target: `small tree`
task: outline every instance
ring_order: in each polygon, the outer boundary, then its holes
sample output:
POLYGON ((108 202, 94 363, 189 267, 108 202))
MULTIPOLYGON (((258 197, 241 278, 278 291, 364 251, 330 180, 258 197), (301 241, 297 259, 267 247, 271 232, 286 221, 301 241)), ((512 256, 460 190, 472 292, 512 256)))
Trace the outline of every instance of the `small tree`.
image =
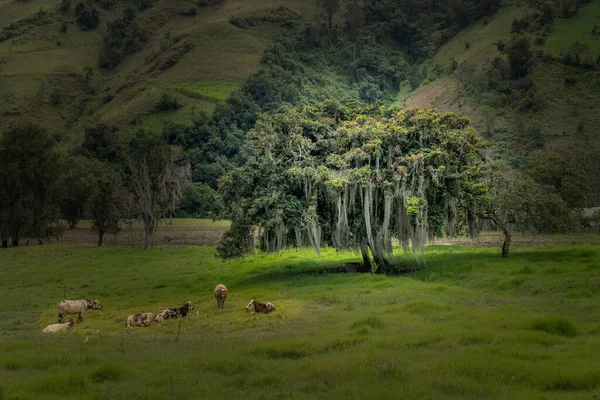
POLYGON ((103 246, 103 238, 106 233, 117 234, 120 230, 119 222, 121 218, 121 203, 120 199, 121 179, 119 174, 104 166, 98 171, 98 175, 94 183, 91 195, 86 204, 87 212, 92 222, 93 227, 98 233, 98 246, 103 246))
POLYGON ((528 221, 531 217, 530 213, 534 201, 533 196, 535 195, 533 190, 536 186, 534 182, 519 172, 505 168, 501 168, 498 164, 491 164, 488 177, 489 192, 483 204, 483 210, 481 217, 485 219, 489 219, 503 232, 504 238, 502 249, 502 258, 507 258, 509 253, 512 237, 513 230, 517 227, 524 227, 528 225, 528 221))
POLYGON ((505 48, 504 50, 508 57, 512 79, 519 79, 525 77, 529 72, 533 63, 533 54, 529 40, 525 37, 517 37, 510 42, 505 48))
POLYGON ((130 189, 136 200, 138 206, 139 216, 144 225, 145 235, 143 249, 148 249, 156 231, 160 218, 174 214, 177 203, 182 198, 182 190, 190 175, 189 165, 177 165, 174 150, 159 138, 140 131, 130 144, 129 165, 129 180, 130 189))
POLYGON ((488 171, 487 182, 489 189, 488 194, 481 203, 483 207, 480 217, 492 220, 495 224, 504 234, 504 239, 502 247, 502 257, 507 258, 509 253, 513 231, 517 229, 521 230, 532 229, 548 232, 556 232, 567 231, 575 226, 577 222, 569 205, 564 201, 560 195, 541 186, 531 177, 518 171, 492 163, 488 171))

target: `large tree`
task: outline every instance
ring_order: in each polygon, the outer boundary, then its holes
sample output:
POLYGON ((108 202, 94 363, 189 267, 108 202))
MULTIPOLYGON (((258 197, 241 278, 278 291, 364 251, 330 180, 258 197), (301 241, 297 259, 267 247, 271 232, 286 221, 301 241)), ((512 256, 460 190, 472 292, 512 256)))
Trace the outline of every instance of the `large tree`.
MULTIPOLYGON (((460 214, 472 223, 474 219, 475 198, 484 192, 476 180, 479 175, 480 141, 466 119, 450 114, 440 115, 431 110, 420 111, 353 104, 341 107, 330 102, 314 107, 285 107, 273 115, 263 117, 249 136, 250 144, 259 155, 257 161, 231 173, 222 180, 220 190, 231 211, 239 215, 235 221, 256 226, 261 230, 262 247, 267 251, 276 251, 288 245, 301 246, 308 242, 318 252, 322 245, 331 245, 338 249, 355 249, 361 251, 365 264, 377 273, 395 273, 395 268, 391 259, 393 238, 398 239, 407 251, 410 247, 417 257, 422 256, 428 236, 441 235, 444 230, 451 233, 460 214)), ((239 239, 240 247, 247 249, 248 235, 253 229, 238 229, 234 225, 231 232, 241 232, 239 239)), ((228 241, 219 248, 220 255, 241 254, 226 247, 234 245, 235 241, 229 234, 228 241)))
POLYGON ((190 169, 188 164, 178 165, 179 158, 174 149, 158 136, 140 131, 130 144, 130 150, 128 166, 129 170, 129 186, 137 204, 139 216, 144 225, 145 233, 143 248, 148 249, 156 231, 160 218, 172 216, 181 197, 184 186, 189 181, 190 169))
POLYGON ((56 149, 56 138, 48 134, 46 130, 37 125, 27 124, 14 127, 5 132, 0 138, 0 228, 3 247, 7 247, 10 238, 13 246, 18 246, 21 238, 47 238, 53 236, 58 232, 59 202, 60 195, 58 184, 61 163, 59 155, 56 149))

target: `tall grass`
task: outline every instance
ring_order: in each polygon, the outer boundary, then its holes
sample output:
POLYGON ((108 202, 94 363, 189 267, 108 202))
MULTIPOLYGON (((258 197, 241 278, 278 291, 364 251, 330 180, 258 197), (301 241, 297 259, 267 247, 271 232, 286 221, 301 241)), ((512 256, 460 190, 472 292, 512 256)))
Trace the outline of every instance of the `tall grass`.
POLYGON ((197 399, 211 398, 254 399, 278 398, 323 399, 381 398, 386 399, 592 399, 600 393, 598 368, 599 340, 600 249, 589 245, 516 250, 504 261, 495 251, 451 246, 429 247, 427 268, 407 276, 389 277, 366 274, 322 274, 323 268, 357 260, 354 254, 325 249, 320 259, 310 250, 294 250, 224 263, 214 258, 214 247, 158 247, 146 253, 135 248, 82 246, 58 244, 2 250, 0 256, 0 383, 6 399, 197 399), (103 311, 90 311, 72 331, 47 337, 41 335, 42 328, 56 320, 56 303, 66 291, 68 298, 83 296, 101 300, 103 311), (197 308, 183 320, 177 343, 178 321, 169 321, 143 328, 125 328, 125 319, 129 314, 180 305, 191 299, 197 308), (272 301, 278 309, 270 315, 247 314, 244 307, 250 299, 272 301), (222 281, 230 290, 224 310, 218 310, 211 290, 222 281))

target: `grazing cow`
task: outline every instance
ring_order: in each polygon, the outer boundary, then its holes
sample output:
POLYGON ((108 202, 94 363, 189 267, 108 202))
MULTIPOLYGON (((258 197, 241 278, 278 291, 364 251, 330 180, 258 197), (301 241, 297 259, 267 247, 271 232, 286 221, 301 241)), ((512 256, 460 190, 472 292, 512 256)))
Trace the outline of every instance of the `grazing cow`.
POLYGON ((101 310, 102 306, 98 300, 90 301, 92 300, 81 298, 76 300, 64 300, 58 303, 58 322, 62 323, 65 315, 72 314, 78 314, 78 322, 82 322, 84 313, 88 310, 101 310))
POLYGON ((191 301, 187 301, 182 307, 176 308, 171 308, 165 309, 159 312, 156 316, 154 320, 156 322, 161 322, 168 319, 176 319, 181 317, 185 317, 189 312, 195 308, 191 301))
POLYGON ((68 322, 64 323, 57 324, 53 324, 46 327, 42 332, 42 334, 54 333, 67 330, 72 329, 75 324, 74 320, 71 317, 68 322))
POLYGON ((222 284, 218 284, 220 285, 217 285, 214 291, 214 295, 217 301, 218 305, 218 309, 222 309, 224 307, 224 303, 226 298, 228 294, 228 289, 222 284))
POLYGON ((154 320, 155 316, 153 313, 142 313, 140 314, 136 314, 130 315, 127 319, 126 326, 132 328, 130 327, 139 326, 147 326, 151 324, 154 320))
POLYGON ((267 314, 273 311, 275 311, 275 308, 273 304, 269 302, 260 302, 253 300, 252 299, 248 305, 247 305, 246 309, 252 311, 252 313, 263 313, 267 314))

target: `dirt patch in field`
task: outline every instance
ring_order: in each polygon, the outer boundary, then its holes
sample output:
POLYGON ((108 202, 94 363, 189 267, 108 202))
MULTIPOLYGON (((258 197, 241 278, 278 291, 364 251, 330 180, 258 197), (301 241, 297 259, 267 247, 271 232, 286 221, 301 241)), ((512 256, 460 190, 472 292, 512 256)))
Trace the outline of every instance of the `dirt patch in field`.
MULTIPOLYGON (((521 248, 541 246, 549 246, 583 244, 600 244, 600 235, 590 234, 584 234, 544 235, 513 233, 511 248, 521 248)), ((430 243, 432 245, 462 245, 479 247, 483 248, 488 247, 501 247, 504 239, 502 233, 498 232, 483 232, 477 239, 465 238, 440 239, 430 243)))
MULTIPOLYGON (((224 232, 228 228, 224 227, 223 228, 203 229, 183 228, 179 229, 159 230, 156 234, 154 241, 154 245, 184 245, 207 246, 214 246, 218 245, 224 232)), ((141 246, 144 238, 144 232, 140 230, 129 231, 125 230, 116 235, 105 235, 104 240, 104 245, 141 246)), ((76 229, 66 231, 60 241, 61 243, 91 244, 96 244, 98 240, 97 232, 90 229, 76 229)))

